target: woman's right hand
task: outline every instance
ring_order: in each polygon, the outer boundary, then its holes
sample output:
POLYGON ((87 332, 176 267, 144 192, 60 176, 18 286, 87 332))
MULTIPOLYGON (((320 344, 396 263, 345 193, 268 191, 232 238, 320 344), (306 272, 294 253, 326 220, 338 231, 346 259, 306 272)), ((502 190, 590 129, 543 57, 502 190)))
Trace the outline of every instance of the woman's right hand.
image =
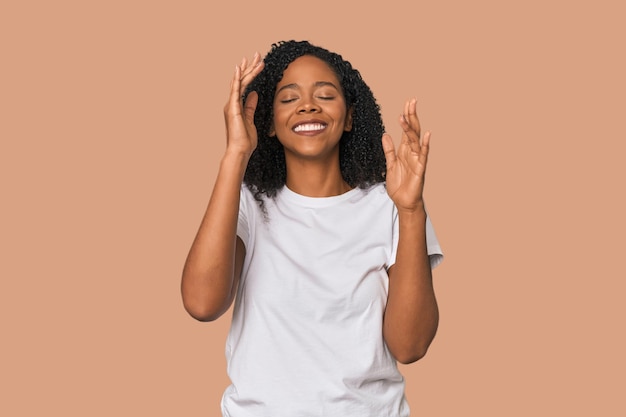
POLYGON ((244 105, 242 96, 250 82, 262 71, 264 64, 258 52, 254 54, 252 62, 248 63, 248 60, 244 57, 240 65, 236 65, 235 72, 231 85, 230 97, 224 108, 227 140, 227 152, 234 152, 243 154, 249 157, 257 146, 257 132, 254 122, 254 115, 258 100, 258 94, 254 91, 249 94, 244 105))

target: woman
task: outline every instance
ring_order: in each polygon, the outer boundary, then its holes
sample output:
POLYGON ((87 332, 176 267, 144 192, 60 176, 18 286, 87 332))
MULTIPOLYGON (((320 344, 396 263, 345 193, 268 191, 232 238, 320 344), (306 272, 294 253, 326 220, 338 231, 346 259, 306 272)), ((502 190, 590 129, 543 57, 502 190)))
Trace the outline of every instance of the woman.
POLYGON ((425 355, 438 326, 438 311, 430 271, 443 257, 424 207, 422 195, 430 137, 428 132, 421 139, 415 99, 407 101, 399 123, 404 133, 397 152, 391 138, 384 131, 379 109, 371 92, 358 73, 343 57, 307 42, 288 41, 275 44, 263 61, 257 53, 250 64, 245 58, 236 68, 225 112, 227 144, 208 207, 185 264, 182 281, 183 302, 188 312, 198 320, 209 321, 219 318, 235 300, 232 322, 226 349, 231 386, 225 391, 221 405, 224 416, 359 416, 406 416, 410 413, 404 395, 404 382, 395 362, 411 363, 425 355))

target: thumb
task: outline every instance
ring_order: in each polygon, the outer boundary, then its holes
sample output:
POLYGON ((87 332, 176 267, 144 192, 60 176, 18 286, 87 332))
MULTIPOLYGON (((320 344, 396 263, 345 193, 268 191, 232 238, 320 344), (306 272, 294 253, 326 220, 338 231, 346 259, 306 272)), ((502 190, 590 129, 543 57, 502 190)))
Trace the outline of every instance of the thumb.
POLYGON ((395 147, 392 139, 390 135, 385 133, 382 137, 382 144, 384 152, 387 165, 388 168, 393 165, 396 161, 397 157, 396 156, 395 147))

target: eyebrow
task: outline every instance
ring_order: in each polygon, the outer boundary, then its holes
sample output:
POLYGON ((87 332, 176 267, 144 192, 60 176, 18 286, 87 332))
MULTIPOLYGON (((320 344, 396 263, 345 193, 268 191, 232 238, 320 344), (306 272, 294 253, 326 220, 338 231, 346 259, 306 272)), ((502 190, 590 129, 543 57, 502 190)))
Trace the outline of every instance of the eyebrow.
MULTIPOLYGON (((335 90, 340 91, 332 82, 326 81, 319 81, 315 82, 314 87, 318 87, 329 86, 333 87, 335 90)), ((286 89, 298 89, 301 87, 296 83, 290 83, 279 88, 276 92, 276 94, 277 94, 286 89)))

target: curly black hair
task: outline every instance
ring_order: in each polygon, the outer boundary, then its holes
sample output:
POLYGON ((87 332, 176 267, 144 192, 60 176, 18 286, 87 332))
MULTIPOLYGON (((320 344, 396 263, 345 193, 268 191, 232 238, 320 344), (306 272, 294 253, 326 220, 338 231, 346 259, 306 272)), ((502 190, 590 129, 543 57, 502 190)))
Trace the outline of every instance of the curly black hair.
POLYGON ((386 163, 381 141, 384 128, 379 107, 370 89, 355 68, 340 55, 305 41, 296 41, 292 40, 274 43, 264 59, 264 68, 248 86, 244 94, 245 98, 252 90, 258 93, 258 102, 254 118, 258 136, 258 144, 248 163, 243 182, 254 194, 256 199, 263 208, 263 196, 274 197, 279 189, 285 185, 287 172, 283 146, 275 136, 270 136, 273 119, 273 104, 276 87, 288 65, 299 57, 306 55, 314 56, 326 62, 336 74, 342 88, 347 108, 353 111, 353 122, 351 130, 343 133, 339 143, 340 170, 345 181, 352 187, 366 188, 377 183, 385 181, 386 163))

